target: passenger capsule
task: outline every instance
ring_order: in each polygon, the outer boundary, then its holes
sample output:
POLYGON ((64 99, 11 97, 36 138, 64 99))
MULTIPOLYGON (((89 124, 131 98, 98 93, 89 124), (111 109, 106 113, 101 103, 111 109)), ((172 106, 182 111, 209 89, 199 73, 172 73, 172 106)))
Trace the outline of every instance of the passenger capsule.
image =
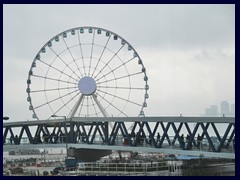
POLYGON ((39 53, 36 57, 37 60, 40 60, 40 56, 39 53))
POLYGON ((28 93, 30 93, 30 88, 27 88, 26 91, 28 93))
POLYGON ((44 46, 41 50, 42 53, 45 53, 46 51, 44 46))
POLYGON ((145 85, 145 90, 149 90, 149 85, 145 85))
POLYGON ((101 29, 98 29, 97 32, 97 34, 101 34, 101 29))
POLYGON ((144 112, 145 111, 140 111, 140 114, 138 115, 143 116, 145 115, 144 112))
POLYGON ((117 40, 118 38, 118 36, 116 35, 114 35, 114 40, 117 40))
POLYGON ((148 77, 146 76, 144 76, 144 81, 148 81, 148 77))
POLYGON ((89 33, 92 33, 93 31, 93 29, 91 28, 89 28, 89 33))
POLYGON ((149 95, 147 94, 145 94, 145 98, 148 99, 149 97, 149 95))
POLYGON ((65 31, 63 34, 64 39, 65 38, 67 37, 67 33, 65 31))
POLYGON ((75 35, 75 30, 73 30, 75 29, 71 30, 71 34, 74 35, 75 35))
POLYGON ((31 80, 29 78, 27 81, 27 84, 31 84, 31 80))
POLYGON ((57 35, 55 38, 56 43, 57 42, 59 42, 59 37, 57 35))
POLYGON ((145 101, 143 104, 143 107, 147 107, 147 103, 145 101))
POLYGON ((32 65, 32 67, 36 67, 36 62, 33 62, 32 65))
POLYGON ((80 33, 84 33, 84 29, 82 27, 80 30, 80 33))
POLYGON ((52 46, 52 42, 50 40, 48 43, 49 48, 50 47, 52 46))
POLYGON ((137 57, 137 53, 135 51, 133 55, 135 57, 137 57))

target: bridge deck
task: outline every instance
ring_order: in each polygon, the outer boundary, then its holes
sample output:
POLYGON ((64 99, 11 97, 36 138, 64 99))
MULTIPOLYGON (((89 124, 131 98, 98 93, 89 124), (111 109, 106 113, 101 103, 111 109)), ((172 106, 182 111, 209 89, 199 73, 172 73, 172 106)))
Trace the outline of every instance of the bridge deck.
POLYGON ((235 158, 235 117, 184 117, 180 116, 178 117, 124 117, 94 118, 84 117, 78 118, 62 119, 31 121, 9 122, 3 122, 4 134, 3 132, 4 142, 3 147, 4 151, 17 148, 42 148, 65 147, 67 142, 68 147, 115 150, 126 151, 132 151, 155 152, 170 154, 195 155, 200 156, 235 158), (219 124, 225 126, 225 130, 218 129, 219 124), (184 131, 188 136, 181 137, 184 131), (211 130, 215 135, 210 135, 211 130), (158 135, 160 132, 161 136, 158 135))

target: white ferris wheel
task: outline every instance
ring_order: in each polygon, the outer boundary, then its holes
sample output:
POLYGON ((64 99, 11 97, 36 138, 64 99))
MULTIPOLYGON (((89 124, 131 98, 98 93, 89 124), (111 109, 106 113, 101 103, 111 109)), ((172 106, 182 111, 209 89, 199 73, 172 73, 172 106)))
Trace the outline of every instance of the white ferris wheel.
POLYGON ((105 29, 97 27, 77 27, 65 31, 58 34, 49 40, 39 51, 36 55, 31 65, 28 76, 26 90, 28 95, 27 100, 30 104, 29 109, 33 111, 33 118, 39 119, 49 119, 52 115, 59 114, 64 115, 69 118, 76 117, 109 117, 144 116, 143 108, 147 106, 146 100, 149 96, 147 92, 149 88, 148 79, 144 65, 142 60, 133 46, 120 36, 115 33, 105 29))

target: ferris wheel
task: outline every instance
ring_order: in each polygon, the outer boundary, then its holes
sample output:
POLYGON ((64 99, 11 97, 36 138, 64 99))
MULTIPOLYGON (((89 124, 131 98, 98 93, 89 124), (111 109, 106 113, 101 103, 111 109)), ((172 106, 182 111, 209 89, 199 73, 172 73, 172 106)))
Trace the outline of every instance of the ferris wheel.
POLYGON ((29 109, 33 111, 33 118, 40 119, 48 119, 53 115, 59 114, 64 115, 69 118, 76 117, 109 117, 144 116, 144 109, 147 105, 146 101, 149 97, 147 92, 149 88, 147 74, 142 60, 132 45, 123 38, 115 33, 105 29, 97 27, 77 27, 65 31, 58 34, 49 40, 39 51, 36 55, 31 65, 28 76, 26 90, 28 95, 27 100, 30 104, 29 109))

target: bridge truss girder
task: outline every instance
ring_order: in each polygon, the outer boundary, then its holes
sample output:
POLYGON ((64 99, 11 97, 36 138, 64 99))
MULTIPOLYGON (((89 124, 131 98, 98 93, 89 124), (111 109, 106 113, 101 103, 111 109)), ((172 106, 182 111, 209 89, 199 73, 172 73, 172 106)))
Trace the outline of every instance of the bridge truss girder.
POLYGON ((185 120, 181 117, 176 119, 163 121, 161 116, 158 121, 157 117, 152 119, 144 118, 137 119, 129 118, 115 118, 95 119, 95 121, 82 121, 81 118, 77 119, 73 118, 68 120, 66 123, 62 120, 37 121, 28 123, 4 123, 3 132, 3 142, 7 143, 7 140, 11 138, 15 140, 13 137, 18 137, 15 144, 20 144, 23 138, 28 139, 28 143, 32 144, 47 143, 79 143, 94 144, 96 141, 101 144, 106 145, 116 145, 116 139, 120 137, 123 141, 124 145, 131 146, 138 146, 142 139, 148 140, 153 148, 161 148, 166 140, 169 146, 173 146, 177 142, 181 145, 181 132, 184 127, 188 134, 188 139, 185 143, 184 150, 189 150, 192 146, 197 146, 196 137, 197 132, 201 132, 201 138, 205 137, 209 146, 209 150, 213 152, 221 152, 223 148, 228 147, 231 142, 235 141, 235 118, 230 118, 224 121, 221 118, 218 120, 205 117, 205 121, 197 121, 189 119, 185 120), (219 142, 219 146, 215 146, 208 131, 209 127, 211 127, 215 134, 219 142), (227 128, 223 131, 218 129, 215 125, 220 123, 225 123, 227 128), (169 136, 170 132, 170 128, 173 134, 173 139, 171 140, 169 136), (156 139, 158 133, 162 134, 160 138, 156 139), (114 123, 111 129, 109 123, 114 123), (188 127, 194 123, 194 127, 192 128, 188 127), (25 131, 27 137, 22 137, 25 131), (129 126, 130 121, 132 123, 130 127, 129 126), (66 137, 66 131, 68 134, 66 137))

